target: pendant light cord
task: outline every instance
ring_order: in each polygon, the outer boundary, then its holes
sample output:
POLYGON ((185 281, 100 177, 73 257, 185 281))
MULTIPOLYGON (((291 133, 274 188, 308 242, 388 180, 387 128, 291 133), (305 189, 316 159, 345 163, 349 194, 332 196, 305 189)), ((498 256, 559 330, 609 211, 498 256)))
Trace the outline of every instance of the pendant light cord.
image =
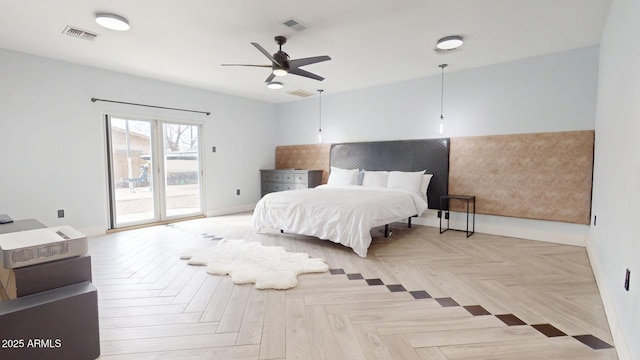
POLYGON ((319 94, 319 130, 317 131, 321 132, 322 122, 322 92, 325 90, 320 89, 318 90, 317 90, 319 94))
POLYGON ((442 64, 438 66, 440 67, 442 71, 441 72, 441 114, 440 119, 442 120, 444 119, 443 114, 443 107, 444 87, 444 68, 448 66, 447 64, 442 64))

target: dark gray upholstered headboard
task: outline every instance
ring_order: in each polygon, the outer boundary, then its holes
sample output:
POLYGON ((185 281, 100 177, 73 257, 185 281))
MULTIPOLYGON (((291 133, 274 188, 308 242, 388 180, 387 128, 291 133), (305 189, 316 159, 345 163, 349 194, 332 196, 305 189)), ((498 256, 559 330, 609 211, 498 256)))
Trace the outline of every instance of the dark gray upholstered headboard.
POLYGON ((430 209, 439 209, 440 196, 448 194, 449 154, 449 137, 441 139, 432 139, 370 142, 333 144, 330 153, 330 166, 348 169, 361 169, 373 171, 417 171, 424 170, 428 173, 433 174, 427 193, 430 209))

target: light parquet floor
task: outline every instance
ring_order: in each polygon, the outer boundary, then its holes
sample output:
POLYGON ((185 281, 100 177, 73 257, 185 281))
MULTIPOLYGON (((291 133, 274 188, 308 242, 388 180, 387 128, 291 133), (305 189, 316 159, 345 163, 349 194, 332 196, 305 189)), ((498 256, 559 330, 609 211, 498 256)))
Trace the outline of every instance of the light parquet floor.
POLYGON ((441 235, 436 228, 417 226, 407 230, 403 224, 393 224, 393 237, 382 238, 382 229, 374 229, 374 240, 367 258, 360 258, 347 247, 301 236, 256 234, 250 224, 251 214, 245 214, 201 219, 110 234, 90 239, 94 283, 98 289, 102 359, 300 359, 304 360, 347 359, 443 360, 448 359, 617 359, 601 301, 584 248, 480 234, 467 238, 461 232, 447 232, 441 235), (188 248, 213 246, 220 237, 256 241, 323 258, 330 264, 331 272, 299 275, 299 286, 285 291, 257 290, 251 285, 234 285, 228 276, 207 275, 204 267, 190 266, 178 258, 188 248))

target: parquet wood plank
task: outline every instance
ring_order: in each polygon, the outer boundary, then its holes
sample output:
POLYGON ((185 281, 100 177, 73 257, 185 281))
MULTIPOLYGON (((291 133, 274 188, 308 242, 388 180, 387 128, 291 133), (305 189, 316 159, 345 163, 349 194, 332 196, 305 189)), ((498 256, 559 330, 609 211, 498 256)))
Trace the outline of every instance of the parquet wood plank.
POLYGON ((162 291, 159 296, 176 296, 193 276, 198 270, 196 267, 190 266, 192 267, 186 267, 182 269, 179 273, 162 291))
POLYGON ((347 314, 340 314, 338 315, 328 315, 329 322, 334 336, 333 338, 335 342, 334 346, 336 347, 342 359, 359 360, 367 360, 354 328, 347 314))
POLYGON ((434 319, 464 317, 472 317, 463 307, 455 307, 437 308, 429 308, 406 310, 384 311, 358 311, 350 312, 349 316, 353 324, 357 324, 376 323, 390 321, 417 320, 430 321, 434 319))
POLYGON ((326 312, 329 314, 347 314, 359 312, 378 311, 412 310, 427 308, 439 308, 442 306, 432 299, 426 299, 418 301, 413 298, 409 298, 397 299, 393 299, 375 300, 358 303, 344 303, 325 305, 326 312))
POLYGON ((252 286, 252 285, 245 284, 243 285, 235 285, 220 320, 220 324, 217 330, 218 333, 227 332, 238 332, 240 328, 247 303, 252 286))
POLYGON ((286 314, 286 303, 285 292, 274 290, 267 290, 265 306, 265 314, 260 351, 259 359, 272 359, 285 357, 285 342, 286 338, 285 329, 285 324, 287 320, 283 314, 286 314))
POLYGON ((228 303, 235 286, 230 277, 226 276, 227 277, 219 277, 220 279, 217 287, 201 316, 201 321, 205 322, 208 321, 220 321, 228 303))
POLYGON ((237 334, 233 333, 222 333, 220 334, 210 334, 182 336, 174 336, 153 338, 135 339, 111 341, 101 341, 101 354, 108 355, 166 351, 184 350, 193 349, 231 346, 235 344, 237 334))
POLYGON ((216 276, 211 276, 201 269, 202 270, 196 272, 192 278, 173 299, 172 303, 189 303, 185 311, 189 312, 194 311, 204 311, 214 292, 221 278, 216 276))
POLYGON ((324 306, 307 306, 305 309, 307 319, 310 348, 313 360, 337 360, 342 358, 342 355, 336 350, 338 350, 335 346, 336 341, 326 312, 324 306))
POLYGON ((100 332, 100 337, 102 341, 128 340, 133 339, 141 339, 159 337, 184 336, 207 334, 212 334, 216 333, 217 323, 212 322, 208 323, 175 324, 167 325, 141 326, 122 328, 103 328, 100 332))
POLYGON ((201 313, 183 313, 163 314, 115 317, 103 317, 101 313, 99 313, 100 317, 99 323, 101 329, 106 328, 122 328, 144 326, 151 326, 169 324, 185 324, 196 323, 200 320, 201 313))
POLYGON ((267 292, 263 290, 259 290, 252 286, 251 288, 249 296, 238 335, 236 345, 259 344, 262 336, 262 330, 264 321, 266 300, 267 292))
POLYGON ((476 316, 472 317, 462 316, 457 317, 446 317, 438 319, 430 319, 429 321, 413 319, 409 320, 380 322, 376 323, 376 327, 382 335, 405 334, 417 333, 434 332, 462 329, 473 329, 504 326, 504 323, 494 316, 476 316))
POLYGON ((367 360, 394 360, 394 359, 382 339, 374 324, 361 324, 357 325, 354 325, 354 329, 367 360))
POLYGON ((413 348, 426 347, 439 347, 453 345, 488 343, 496 343, 514 341, 521 341, 531 339, 537 339, 544 340, 545 336, 530 326, 506 326, 499 324, 493 327, 466 329, 445 330, 432 332, 406 334, 405 336, 408 342, 413 348))
POLYGON ((286 328, 285 332, 286 338, 286 360, 293 360, 312 359, 313 357, 310 345, 310 336, 306 314, 305 304, 303 299, 294 298, 292 299, 286 299, 286 310, 285 314, 286 322, 286 328))
POLYGON ((471 343, 463 345, 445 346, 437 348, 450 360, 511 360, 516 359, 521 360, 554 359, 572 360, 613 359, 617 359, 616 353, 610 350, 614 349, 594 351, 584 346, 572 338, 566 337, 560 337, 558 338, 530 339, 496 343, 489 342, 485 343, 471 343))
POLYGON ((259 349, 259 345, 249 345, 247 346, 223 347, 199 349, 179 350, 156 352, 138 353, 132 354, 100 356, 100 359, 105 360, 157 360, 164 359, 193 360, 210 359, 233 360, 254 360, 258 358, 259 349))
POLYGON ((404 335, 382 335, 381 338, 391 355, 393 359, 412 360, 420 360, 420 357, 404 335))

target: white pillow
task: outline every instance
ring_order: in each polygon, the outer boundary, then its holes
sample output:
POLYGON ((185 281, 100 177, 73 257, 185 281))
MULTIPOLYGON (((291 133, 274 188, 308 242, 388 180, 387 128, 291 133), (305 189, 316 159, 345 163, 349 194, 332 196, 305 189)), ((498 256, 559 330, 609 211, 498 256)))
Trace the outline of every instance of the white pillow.
POLYGON ((364 175, 362 183, 362 186, 369 187, 387 187, 388 179, 389 172, 385 171, 364 171, 364 175))
POLYGON ((421 187, 424 176, 424 171, 415 172, 411 172, 391 171, 389 173, 387 187, 397 189, 402 189, 420 194, 421 187))
POLYGON ((331 169, 328 180, 327 185, 338 185, 342 186, 347 185, 358 185, 358 179, 359 169, 344 169, 333 167, 331 169))
POLYGON ((425 174, 423 177, 423 178, 420 189, 420 195, 426 199, 426 194, 428 187, 430 183, 431 177, 432 179, 433 174, 425 174))

